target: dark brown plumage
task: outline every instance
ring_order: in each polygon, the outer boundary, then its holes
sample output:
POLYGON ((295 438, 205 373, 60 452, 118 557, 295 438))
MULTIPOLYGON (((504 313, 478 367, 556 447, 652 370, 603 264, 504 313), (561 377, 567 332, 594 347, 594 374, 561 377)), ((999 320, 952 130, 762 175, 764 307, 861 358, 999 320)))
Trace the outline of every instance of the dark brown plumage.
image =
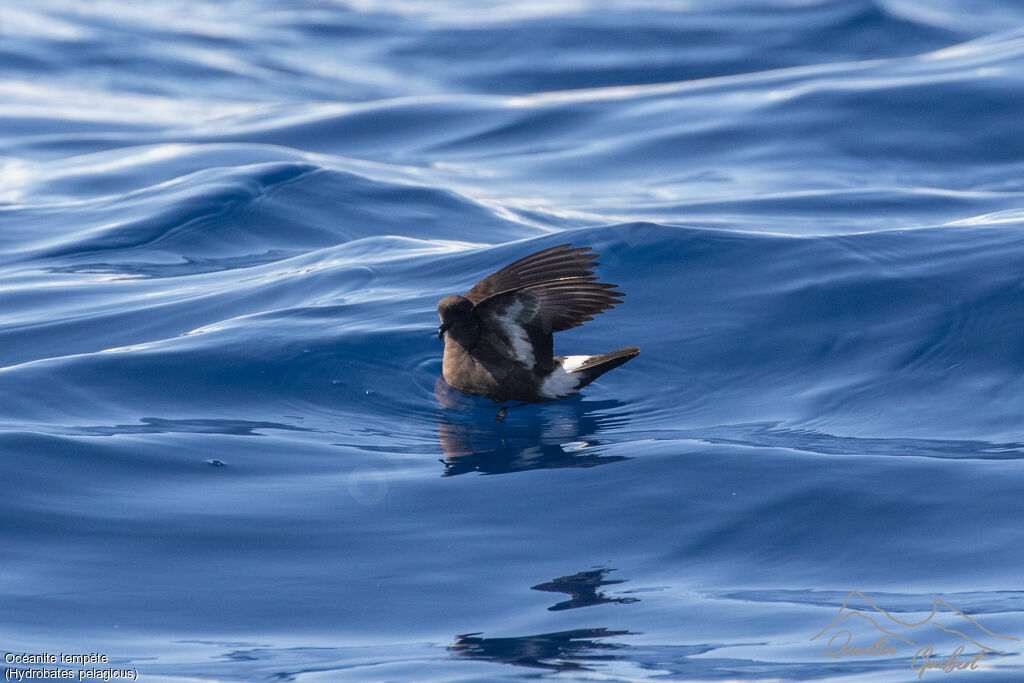
POLYGON ((586 248, 562 244, 525 257, 481 280, 463 296, 453 295, 442 300, 437 307, 442 322, 438 337, 445 337, 443 376, 450 385, 464 392, 489 397, 496 400, 545 401, 563 397, 576 391, 609 370, 639 354, 637 347, 627 347, 610 353, 590 356, 554 356, 552 334, 581 325, 598 314, 622 302, 623 293, 614 290, 617 285, 599 282, 593 271, 599 256, 586 248))

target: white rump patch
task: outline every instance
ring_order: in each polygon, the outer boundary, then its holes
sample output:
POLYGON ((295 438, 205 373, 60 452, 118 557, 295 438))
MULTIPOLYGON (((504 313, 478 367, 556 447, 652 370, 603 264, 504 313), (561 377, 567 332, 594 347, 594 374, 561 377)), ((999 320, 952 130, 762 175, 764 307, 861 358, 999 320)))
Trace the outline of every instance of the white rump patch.
POLYGON ((581 376, 573 374, 586 360, 592 357, 587 355, 566 356, 561 366, 555 368, 551 375, 545 379, 540 388, 540 393, 549 398, 561 398, 572 394, 579 388, 581 376))
POLYGON ((567 372, 575 372, 583 364, 593 356, 587 355, 572 355, 565 357, 565 358, 562 364, 563 369, 567 372))
POLYGON ((529 368, 533 368, 535 364, 535 359, 532 346, 525 330, 519 322, 518 317, 524 308, 522 302, 516 300, 508 306, 499 321, 511 344, 515 358, 529 368))

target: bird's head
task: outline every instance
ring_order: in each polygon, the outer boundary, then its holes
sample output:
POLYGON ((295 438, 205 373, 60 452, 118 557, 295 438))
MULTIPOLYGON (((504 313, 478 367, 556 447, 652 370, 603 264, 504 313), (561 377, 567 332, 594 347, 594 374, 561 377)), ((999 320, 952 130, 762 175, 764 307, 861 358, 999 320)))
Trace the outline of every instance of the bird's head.
POLYGON ((468 299, 459 295, 451 295, 441 300, 438 305, 438 312, 441 324, 438 330, 438 336, 441 340, 447 332, 451 338, 468 347, 475 343, 478 331, 476 321, 472 313, 474 304, 468 299))

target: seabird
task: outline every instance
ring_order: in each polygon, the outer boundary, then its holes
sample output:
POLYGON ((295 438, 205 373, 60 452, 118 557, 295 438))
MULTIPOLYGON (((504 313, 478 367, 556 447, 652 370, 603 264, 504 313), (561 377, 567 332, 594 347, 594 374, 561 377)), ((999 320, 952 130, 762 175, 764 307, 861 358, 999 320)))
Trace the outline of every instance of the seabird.
POLYGON ((621 302, 622 293, 614 290, 617 285, 599 282, 593 271, 599 256, 588 248, 563 244, 527 256, 484 278, 463 296, 451 294, 437 304, 440 320, 439 339, 445 339, 442 375, 450 386, 465 393, 487 397, 497 401, 541 402, 563 398, 576 392, 606 372, 628 361, 640 352, 637 346, 629 346, 605 354, 558 356, 553 355, 553 333, 576 327, 621 302))

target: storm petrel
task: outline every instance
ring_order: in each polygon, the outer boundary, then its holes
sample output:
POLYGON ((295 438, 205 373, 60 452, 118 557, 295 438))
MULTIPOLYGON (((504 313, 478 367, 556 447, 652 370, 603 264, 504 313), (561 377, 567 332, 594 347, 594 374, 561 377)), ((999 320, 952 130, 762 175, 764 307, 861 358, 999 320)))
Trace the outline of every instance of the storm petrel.
POLYGON ((445 341, 442 372, 446 383, 462 392, 491 398, 497 402, 508 401, 537 402, 559 399, 574 393, 606 372, 628 361, 640 352, 637 346, 629 346, 605 354, 558 356, 553 355, 553 333, 576 327, 621 302, 622 293, 614 290, 617 285, 599 282, 592 270, 599 255, 585 248, 562 244, 527 256, 484 278, 463 296, 450 295, 437 304, 441 323, 437 336, 445 341))

